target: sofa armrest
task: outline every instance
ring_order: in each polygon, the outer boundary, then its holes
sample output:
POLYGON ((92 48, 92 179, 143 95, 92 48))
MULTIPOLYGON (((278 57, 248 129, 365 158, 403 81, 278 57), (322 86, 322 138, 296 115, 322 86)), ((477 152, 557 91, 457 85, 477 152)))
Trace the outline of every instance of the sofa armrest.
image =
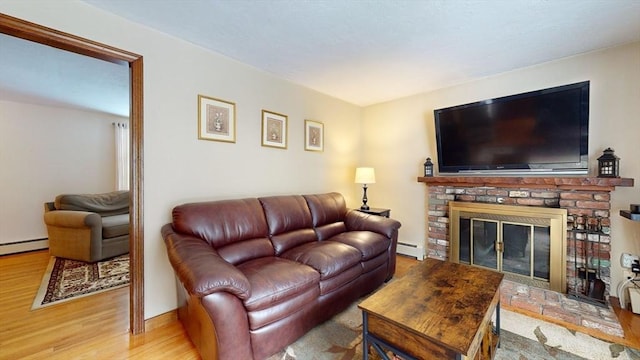
POLYGON ((349 210, 345 217, 345 225, 348 231, 371 231, 376 232, 390 238, 392 238, 402 224, 399 221, 392 219, 364 213, 354 210, 349 210))
POLYGON ((100 215, 93 212, 59 210, 45 212, 44 219, 46 225, 51 226, 70 228, 84 228, 101 227, 102 223, 100 215))
POLYGON ((250 283, 244 274, 234 266, 226 261, 205 241, 197 237, 176 233, 170 223, 162 227, 161 232, 166 244, 168 256, 177 276, 187 291, 201 298, 215 292, 228 292, 243 300, 250 296, 250 283))

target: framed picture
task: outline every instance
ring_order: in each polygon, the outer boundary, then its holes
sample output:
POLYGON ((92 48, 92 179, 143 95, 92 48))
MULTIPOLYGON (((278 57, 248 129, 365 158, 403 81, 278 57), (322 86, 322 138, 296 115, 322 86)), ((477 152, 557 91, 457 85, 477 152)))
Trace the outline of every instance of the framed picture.
POLYGON ((324 126, 322 122, 315 121, 309 120, 305 120, 305 144, 304 149, 307 151, 313 151, 322 152, 324 147, 324 126))
POLYGON ((199 139, 236 143, 236 126, 235 103, 219 99, 198 95, 198 127, 199 131, 198 136, 199 139))
POLYGON ((262 110, 262 146, 279 148, 283 149, 287 149, 288 123, 288 118, 286 115, 280 114, 265 110, 262 110))

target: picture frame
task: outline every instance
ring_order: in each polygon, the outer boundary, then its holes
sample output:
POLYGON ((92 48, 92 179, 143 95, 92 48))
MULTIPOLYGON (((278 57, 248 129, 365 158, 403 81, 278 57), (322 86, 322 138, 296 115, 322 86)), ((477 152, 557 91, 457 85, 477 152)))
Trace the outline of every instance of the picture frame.
POLYGON ((323 152, 324 148, 324 125, 322 122, 311 120, 305 120, 305 124, 304 149, 306 151, 323 152))
POLYGON ((281 114, 266 110, 262 110, 262 146, 278 148, 283 149, 287 149, 288 129, 288 119, 287 115, 281 114))
POLYGON ((198 138, 202 140, 207 140, 236 143, 236 116, 235 103, 228 101, 202 95, 198 95, 198 138))

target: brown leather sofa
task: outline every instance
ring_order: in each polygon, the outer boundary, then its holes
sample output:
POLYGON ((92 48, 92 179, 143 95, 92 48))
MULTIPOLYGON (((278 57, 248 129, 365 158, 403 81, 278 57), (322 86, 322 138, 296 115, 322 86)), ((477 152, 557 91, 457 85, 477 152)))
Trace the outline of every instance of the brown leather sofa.
POLYGON ((172 213, 172 223, 163 226, 162 233, 168 252, 168 256, 178 278, 179 317, 203 359, 264 359, 286 347, 315 326, 343 310, 360 297, 371 292, 393 276, 395 271, 397 238, 400 225, 398 221, 347 209, 342 195, 338 193, 279 196, 186 204, 175 207, 172 213))

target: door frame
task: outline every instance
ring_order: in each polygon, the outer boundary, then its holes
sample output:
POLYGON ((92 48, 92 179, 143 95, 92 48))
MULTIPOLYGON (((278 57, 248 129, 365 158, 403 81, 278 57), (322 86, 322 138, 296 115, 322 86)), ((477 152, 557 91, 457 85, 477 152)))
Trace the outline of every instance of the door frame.
POLYGON ((129 304, 130 332, 134 334, 144 333, 144 270, 143 193, 143 60, 142 56, 110 46, 26 21, 0 13, 0 32, 12 36, 83 55, 119 64, 128 64, 130 71, 130 122, 131 126, 130 147, 130 161, 131 167, 130 178, 131 190, 130 213, 130 299, 129 304))

